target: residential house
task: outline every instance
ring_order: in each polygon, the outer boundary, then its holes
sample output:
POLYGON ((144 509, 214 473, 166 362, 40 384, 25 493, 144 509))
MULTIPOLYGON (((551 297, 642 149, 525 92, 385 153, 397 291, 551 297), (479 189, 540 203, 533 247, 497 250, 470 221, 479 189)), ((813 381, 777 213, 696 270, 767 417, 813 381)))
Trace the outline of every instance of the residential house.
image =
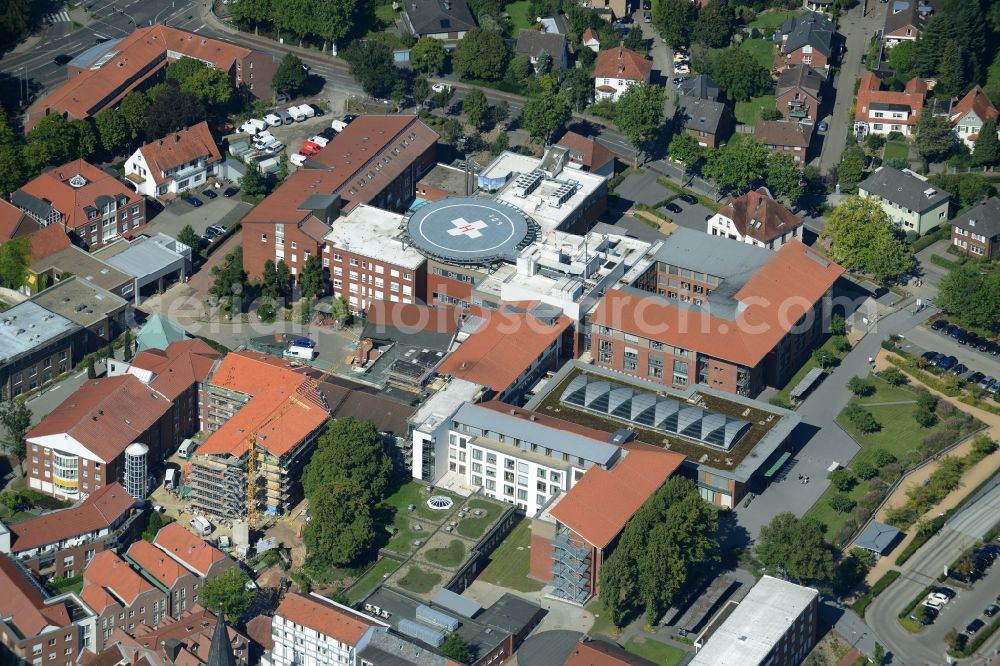
POLYGON ((836 0, 804 0, 804 6, 807 11, 814 12, 823 12, 827 13, 831 12, 832 7, 836 0))
POLYGON ((216 175, 223 160, 206 121, 195 125, 178 131, 156 141, 143 145, 130 156, 125 164, 125 177, 135 185, 137 191, 145 196, 158 197, 169 194, 175 195, 206 184, 207 179, 216 175))
POLYGON ((706 74, 701 74, 683 83, 679 89, 682 96, 689 96, 701 99, 716 101, 724 101, 721 89, 717 83, 706 74))
POLYGON ((73 666, 84 652, 95 648, 96 616, 73 591, 51 597, 21 564, 4 554, 0 555, 0 662, 7 664, 52 664, 60 666, 73 666))
POLYGON ((766 188, 762 187, 732 199, 707 221, 707 232, 714 236, 722 236, 767 249, 776 249, 793 239, 801 241, 802 237, 803 221, 775 200, 766 188))
POLYGON ((110 641, 116 629, 133 633, 142 626, 154 629, 167 615, 167 596, 165 592, 143 577, 113 551, 107 550, 95 556, 89 563, 83 573, 83 588, 80 595, 83 600, 97 615, 97 630, 95 638, 95 652, 102 652, 110 641))
POLYGON ((438 373, 483 385, 489 389, 488 396, 513 404, 519 403, 528 389, 545 373, 558 367, 573 348, 571 320, 557 307, 536 303, 520 304, 504 303, 498 310, 485 313, 486 321, 469 336, 438 368, 438 373))
POLYGON ((244 267, 251 277, 260 278, 266 260, 285 261, 293 276, 298 276, 308 256, 328 257, 324 239, 335 219, 341 214, 363 204, 398 213, 405 212, 414 198, 416 185, 423 174, 434 166, 438 135, 415 116, 398 115, 386 116, 366 115, 355 120, 306 164, 307 168, 298 170, 243 218, 244 267))
POLYGON ((716 148, 728 138, 733 132, 733 120, 728 107, 720 101, 710 98, 683 94, 678 98, 675 118, 688 133, 695 138, 702 147, 716 148))
POLYGON ((552 71, 561 71, 567 69, 569 65, 568 52, 566 39, 562 34, 525 29, 520 29, 515 51, 516 55, 525 56, 529 58, 532 65, 537 68, 540 59, 543 53, 549 57, 552 71))
POLYGON ((635 7, 633 3, 628 0, 581 0, 581 6, 595 11, 601 16, 610 21, 622 19, 630 14, 635 7))
POLYGON ((1000 199, 992 197, 958 216, 951 221, 951 244, 971 256, 992 260, 1000 255, 1000 199))
POLYGON ((823 306, 843 268, 821 257, 797 240, 790 240, 774 252, 747 243, 680 228, 670 235, 657 251, 649 268, 637 277, 607 291, 591 318, 591 349, 596 365, 682 389, 697 383, 740 395, 755 396, 767 386, 783 386, 807 359, 823 334, 823 306), (736 320, 756 322, 752 332, 736 320), (789 304, 779 309, 775 303, 789 304))
POLYGON ((93 118, 103 109, 117 107, 129 92, 147 87, 161 78, 166 67, 184 57, 194 58, 216 69, 227 73, 233 86, 257 99, 266 100, 273 98, 271 79, 278 65, 270 54, 161 24, 145 28, 138 28, 121 39, 112 39, 88 50, 74 61, 76 74, 32 105, 25 123, 28 130, 50 113, 58 113, 71 120, 93 118))
MULTIPOLYGON (((48 237, 53 226, 42 230, 36 238, 46 237, 45 244, 51 244, 42 254, 33 254, 33 261, 28 270, 27 284, 20 290, 29 296, 71 276, 78 276, 94 285, 130 302, 134 299, 134 289, 135 277, 103 261, 96 256, 68 243, 68 238, 64 246, 48 237)), ((41 244, 33 240, 33 248, 41 244)))
POLYGON ((11 197, 13 203, 43 226, 56 225, 85 246, 101 245, 123 236, 135 235, 147 223, 146 200, 114 175, 81 159, 72 162, 47 170, 15 191, 11 197))
POLYGON ((36 294, 31 300, 49 311, 57 314, 71 321, 80 327, 84 333, 80 349, 81 354, 86 355, 108 347, 126 328, 126 311, 128 304, 126 300, 106 290, 79 276, 73 275, 36 294))
POLYGON ((814 123, 818 121, 820 104, 822 99, 822 87, 827 79, 810 65, 792 65, 780 72, 776 85, 776 108, 783 117, 794 122, 810 121, 814 123))
POLYGON ((30 301, 26 301, 0 313, 0 400, 6 401, 33 390, 69 371, 82 356, 84 332, 77 324, 30 301))
POLYGON ((569 153, 569 165, 578 167, 585 171, 605 176, 610 178, 614 175, 615 165, 615 155, 593 137, 586 137, 572 131, 567 131, 555 145, 568 149, 569 153))
POLYGON ((598 593, 601 568, 614 549, 622 530, 635 513, 682 466, 684 455, 645 445, 622 451, 615 463, 607 467, 591 466, 566 494, 555 497, 531 523, 530 576, 552 585, 553 596, 582 605, 598 593))
POLYGON ((11 556, 40 576, 51 577, 72 577, 81 573, 95 556, 108 550, 113 550, 137 537, 139 513, 133 511, 136 502, 117 481, 98 489, 78 506, 51 512, 5 526, 0 522, 0 552, 11 556))
POLYGON ((828 71, 835 54, 834 47, 835 25, 830 19, 817 12, 809 12, 803 15, 789 17, 780 28, 779 51, 785 65, 789 66, 795 64, 808 65, 819 70, 828 71))
POLYGON ((801 169, 806 166, 808 152, 814 125, 788 121, 776 121, 758 120, 754 130, 754 137, 758 142, 763 144, 774 154, 783 154, 791 156, 801 169))
POLYGON ((974 150, 976 140, 984 122, 989 119, 997 120, 999 114, 997 109, 979 85, 975 85, 957 104, 952 107, 950 114, 950 120, 956 135, 970 150, 974 150))
MULTIPOLYGON (((233 559, 176 522, 172 522, 160 529, 152 543, 142 540, 137 541, 128 549, 127 557, 138 567, 145 578, 155 581, 166 594, 167 605, 166 612, 171 617, 178 619, 187 611, 193 610, 198 601, 198 592, 205 582, 238 565, 233 559)), ((159 617, 164 618, 162 606, 159 611, 159 617)))
POLYGON ((476 27, 476 21, 465 0, 406 0, 402 4, 404 23, 410 33, 417 37, 429 37, 444 40, 461 40, 466 32, 476 27))
POLYGON ((882 37, 887 48, 891 48, 897 44, 904 41, 915 42, 922 33, 933 14, 936 0, 890 0, 882 33, 882 37))
POLYGON ((196 511, 229 518, 244 517, 248 511, 266 511, 273 515, 282 515, 300 502, 302 497, 301 475, 314 447, 328 420, 328 407, 308 374, 309 367, 294 366, 286 360, 263 354, 245 351, 230 353, 214 368, 205 385, 202 401, 205 409, 203 421, 207 435, 190 464, 185 483, 191 487, 190 500, 196 511), (261 475, 260 494, 251 501, 256 503, 248 507, 246 465, 251 450, 261 475), (256 435, 255 446, 248 443, 250 432, 256 435))
POLYGON ((643 55, 619 45, 599 52, 596 61, 594 74, 595 80, 595 100, 610 99, 616 102, 628 87, 640 83, 649 83, 652 69, 652 62, 646 59, 643 55))
POLYGON ((873 72, 868 72, 862 77, 856 103, 854 131, 860 139, 870 133, 886 135, 892 132, 898 132, 906 136, 913 135, 919 117, 922 112, 927 91, 927 85, 921 78, 914 77, 907 83, 903 92, 883 90, 881 79, 873 72))
POLYGON ((594 53, 598 53, 600 50, 600 41, 596 33, 592 28, 588 27, 584 32, 581 38, 582 44, 585 47, 591 49, 594 53))
POLYGON ((271 619, 271 647, 261 660, 265 666, 297 666, 301 664, 322 664, 326 666, 353 666, 358 663, 357 650, 374 631, 386 631, 387 625, 317 594, 307 595, 289 592, 282 600, 271 619))
POLYGON ((126 447, 137 441, 149 447, 146 462, 148 471, 155 470, 173 449, 174 440, 172 406, 167 398, 132 375, 89 380, 26 434, 30 460, 26 472, 29 487, 59 498, 75 500, 85 498, 107 484, 120 480, 123 471, 123 458, 126 447))
POLYGON ((926 178, 908 169, 900 170, 883 165, 858 185, 859 194, 864 197, 875 197, 893 223, 897 224, 904 232, 913 231, 921 235, 925 234, 947 221, 950 201, 949 194, 932 186, 926 178))

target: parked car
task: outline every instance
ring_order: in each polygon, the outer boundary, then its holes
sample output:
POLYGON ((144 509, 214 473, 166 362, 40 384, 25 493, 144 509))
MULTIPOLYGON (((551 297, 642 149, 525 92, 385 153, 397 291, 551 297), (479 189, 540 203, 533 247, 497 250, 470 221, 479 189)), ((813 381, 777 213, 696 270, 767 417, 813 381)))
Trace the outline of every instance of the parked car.
POLYGON ((196 208, 202 206, 203 202, 197 197, 193 195, 184 196, 183 200, 190 204, 192 206, 196 208))
POLYGON ((344 116, 342 120, 343 120, 344 123, 349 124, 355 120, 359 117, 355 114, 349 114, 344 116))
POLYGON ((940 606, 935 606, 923 605, 919 615, 915 613, 910 615, 911 620, 919 622, 924 625, 931 625, 938 617, 940 606))
MULTIPOLYGON (((451 90, 451 85, 444 83, 436 83, 431 86, 431 90, 436 93, 444 92, 451 90)), ((345 117, 345 122, 349 122, 345 117)))
POLYGON ((948 372, 957 376, 968 372, 968 367, 962 363, 958 363, 958 364, 951 368, 948 372))
POLYGON ((338 132, 332 128, 328 127, 319 132, 317 135, 329 140, 332 140, 336 136, 338 132))
POLYGON ((829 126, 827 121, 821 121, 817 127, 819 133, 822 134, 827 133, 829 126))
POLYGON ((277 127, 283 125, 282 119, 277 113, 267 114, 264 118, 265 122, 272 127, 277 127))
POLYGON ((969 623, 965 629, 965 633, 970 636, 971 636, 978 632, 985 624, 981 619, 977 618, 969 623))
POLYGON ((276 114, 282 119, 282 124, 286 125, 293 124, 295 121, 292 115, 287 111, 280 111, 276 114))
POLYGON ((279 141, 275 140, 266 145, 264 149, 266 153, 271 155, 276 154, 280 152, 286 148, 285 144, 279 141))
POLYGON ((967 379, 967 382, 971 384, 978 385, 981 380, 985 377, 984 373, 977 371, 971 374, 967 379))
POLYGON ((264 131, 268 125, 268 123, 260 119, 251 118, 241 125, 239 129, 240 132, 255 135, 262 131, 264 131))
POLYGON ((930 593, 925 601, 925 604, 931 602, 936 605, 942 605, 946 604, 950 601, 950 597, 944 594, 935 591, 930 593))
POLYGON ((221 235, 227 231, 227 226, 224 224, 216 224, 208 226, 207 230, 211 230, 216 232, 221 235))
POLYGON ((292 118, 295 122, 301 122, 306 120, 306 116, 301 110, 298 106, 292 106, 287 109, 287 112, 292 118))
POLYGON ((276 95, 275 100, 278 105, 286 104, 288 101, 288 97, 285 93, 280 93, 276 95))
POLYGON ((682 213, 683 209, 675 203, 671 202, 665 205, 666 210, 673 213, 682 213))
POLYGON ((958 327, 949 335, 954 339, 960 343, 958 344, 966 344, 968 333, 965 328, 958 327))
POLYGON ((989 352, 994 343, 987 339, 979 337, 976 342, 975 346, 978 351, 986 353, 990 353, 989 352))
POLYGON ((930 351, 925 351, 921 356, 925 361, 929 363, 933 363, 937 355, 938 357, 938 352, 930 351))
POLYGON ((201 195, 211 200, 216 199, 218 195, 211 189, 206 189, 201 192, 201 195))
POLYGON ((690 67, 686 64, 681 64, 679 65, 675 65, 674 72, 676 74, 685 74, 685 75, 690 73, 690 67))
POLYGON ((296 166, 302 166, 308 157, 309 156, 303 153, 297 153, 290 156, 289 159, 290 163, 296 166))
POLYGON ((320 135, 314 135, 307 140, 316 144, 321 147, 325 147, 329 143, 329 139, 326 138, 320 135))
POLYGON ((992 376, 986 375, 980 380, 978 384, 979 388, 984 390, 988 390, 988 387, 993 384, 995 380, 992 376))
POLYGON ((949 336, 951 336, 953 332, 957 331, 959 327, 957 325, 948 323, 943 330, 943 333, 949 336))
POLYGON ((949 599, 954 599, 956 595, 955 590, 949 587, 944 586, 941 586, 933 588, 933 592, 949 599))
POLYGON ((990 604, 984 609, 983 614, 987 617, 992 617, 1000 612, 1000 608, 995 604, 990 604))
POLYGON ((240 189, 236 187, 227 187, 223 192, 223 197, 229 198, 236 194, 240 189))
POLYGON ((644 23, 651 23, 652 19, 652 16, 651 11, 647 10, 648 11, 644 11, 643 18, 644 23))
POLYGON ((944 371, 948 371, 959 363, 955 356, 946 356, 937 362, 937 367, 944 371))
POLYGON ((683 194, 678 198, 685 202, 693 205, 698 203, 698 199, 694 195, 688 194, 683 194))
POLYGON ((312 108, 313 112, 316 117, 321 117, 326 114, 319 106, 314 104, 308 105, 312 108))
POLYGON ((948 324, 947 320, 943 319, 938 319, 933 321, 930 326, 931 330, 935 331, 939 331, 945 328, 948 324))

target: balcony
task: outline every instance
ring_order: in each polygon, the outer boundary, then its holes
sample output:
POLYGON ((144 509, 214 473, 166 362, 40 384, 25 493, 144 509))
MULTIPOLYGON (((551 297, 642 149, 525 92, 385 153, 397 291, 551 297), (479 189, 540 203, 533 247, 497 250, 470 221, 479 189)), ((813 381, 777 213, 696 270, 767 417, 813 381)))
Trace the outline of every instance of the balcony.
POLYGON ((196 164, 191 166, 185 167, 173 173, 169 174, 169 177, 176 181, 183 180, 202 172, 206 169, 206 162, 201 161, 196 164))

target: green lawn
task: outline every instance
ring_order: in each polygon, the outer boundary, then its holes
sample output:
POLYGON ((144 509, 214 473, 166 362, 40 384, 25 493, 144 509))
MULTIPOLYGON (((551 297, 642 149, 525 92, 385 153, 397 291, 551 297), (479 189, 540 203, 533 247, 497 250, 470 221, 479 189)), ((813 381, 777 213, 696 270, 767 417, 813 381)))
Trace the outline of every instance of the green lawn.
POLYGON ((770 40, 762 39, 746 39, 740 46, 740 48, 749 52, 761 66, 770 72, 774 67, 774 44, 770 40))
POLYGON ((511 20, 509 26, 512 37, 517 37, 520 29, 529 29, 534 24, 530 12, 531 4, 530 0, 518 0, 507 5, 505 11, 509 15, 511 20))
POLYGON ((735 108, 735 115, 737 120, 742 123, 748 125, 755 125, 760 118, 763 109, 768 108, 772 109, 775 108, 775 95, 766 95, 753 98, 748 102, 737 102, 735 108))
POLYGON ((490 556, 489 563, 481 575, 482 579, 501 587, 513 589, 522 592, 536 592, 542 589, 542 583, 528 577, 530 566, 530 525, 528 520, 522 520, 493 552, 490 556))
MULTIPOLYGON (((815 361, 811 356, 772 400, 777 404, 789 404, 791 399, 790 393, 808 372, 808 371, 817 366, 815 361)), ((836 336, 832 336, 819 348, 834 354, 839 358, 843 358, 844 352, 838 352, 838 346, 845 338, 836 336)))
POLYGON ((463 541, 454 538, 447 546, 423 551, 424 555, 428 561, 446 567, 457 567, 464 559, 466 550, 463 541))
POLYGON ((909 152, 909 146, 906 142, 900 141, 890 141, 885 144, 884 153, 884 160, 887 161, 895 159, 907 159, 909 152))
POLYGON ((642 636, 635 636, 627 641, 625 645, 626 650, 638 656, 642 657, 662 666, 674 666, 680 663, 685 654, 684 650, 668 644, 642 636))
POLYGON ((620 632, 610 620, 610 614, 605 608, 600 598, 596 598, 586 605, 585 609, 590 612, 595 616, 595 620, 594 624, 588 633, 592 635, 602 634, 613 637, 617 636, 620 632))
POLYGON ((424 594, 430 591, 437 584, 441 581, 442 577, 440 574, 427 571, 415 565, 411 565, 403 577, 399 578, 397 582, 401 587, 411 592, 418 594, 424 594))
POLYGON ((389 27, 393 25, 395 21, 397 13, 393 10, 391 3, 389 4, 384 4, 376 5, 375 12, 376 17, 381 23, 387 27, 389 27))
POLYGON ((375 587, 379 585, 392 573, 400 566, 400 563, 392 558, 384 557, 373 566, 360 578, 355 583, 347 592, 348 603, 352 605, 359 602, 367 596, 375 587))
POLYGON ((458 520, 457 532, 464 537, 476 539, 482 537, 490 525, 499 518, 506 508, 490 501, 479 499, 473 499, 468 502, 466 508, 470 510, 483 510, 482 516, 477 516, 470 514, 465 518, 458 520))
POLYGON ((763 13, 756 17, 748 26, 751 29, 755 28, 762 31, 769 33, 779 28, 785 21, 788 17, 801 15, 804 12, 796 10, 790 10, 788 11, 776 11, 763 13))
POLYGON ((410 481, 404 484, 392 495, 385 499, 385 503, 395 508, 397 512, 397 518, 400 514, 418 517, 424 520, 429 520, 436 523, 441 523, 452 513, 461 501, 459 496, 440 489, 435 489, 433 495, 440 495, 449 497, 455 502, 455 506, 450 510, 442 511, 431 509, 427 504, 428 493, 423 492, 425 486, 414 481, 410 481), (409 511, 409 505, 414 505, 414 511, 409 511))

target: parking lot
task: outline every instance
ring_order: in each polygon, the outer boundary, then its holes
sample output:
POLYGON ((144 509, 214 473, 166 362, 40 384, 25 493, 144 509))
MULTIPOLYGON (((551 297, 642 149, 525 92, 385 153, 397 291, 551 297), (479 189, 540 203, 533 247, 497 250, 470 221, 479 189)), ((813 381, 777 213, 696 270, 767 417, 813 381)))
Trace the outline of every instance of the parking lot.
POLYGON ((230 228, 246 214, 252 206, 242 201, 238 193, 230 198, 221 196, 224 187, 213 190, 219 194, 214 200, 203 195, 201 189, 193 192, 204 203, 198 208, 181 199, 175 199, 153 218, 144 232, 152 234, 163 233, 176 238, 181 229, 186 225, 191 225, 198 235, 202 235, 209 225, 223 224, 230 228))
POLYGON ((712 211, 700 203, 690 203, 679 198, 676 198, 670 203, 679 208, 680 212, 662 207, 659 210, 668 216, 674 222, 679 226, 704 233, 707 233, 708 226, 706 221, 715 214, 712 211))
POLYGON ((1000 379, 1000 355, 995 356, 987 352, 983 352, 968 344, 962 345, 942 332, 936 332, 925 326, 919 326, 910 330, 906 336, 906 351, 920 355, 926 351, 932 351, 955 357, 962 364, 966 366, 969 370, 960 376, 966 377, 976 371, 1000 379))
MULTIPOLYGON (((267 131, 286 146, 285 151, 289 156, 296 154, 305 140, 315 135, 322 130, 329 127, 331 123, 336 117, 331 114, 325 114, 321 116, 317 115, 312 118, 308 118, 303 121, 276 127, 266 127, 267 131)), ((227 141, 231 144, 237 141, 250 141, 252 137, 247 134, 234 134, 227 137, 227 141)), ((290 169, 294 170, 294 166, 290 165, 290 169)))

